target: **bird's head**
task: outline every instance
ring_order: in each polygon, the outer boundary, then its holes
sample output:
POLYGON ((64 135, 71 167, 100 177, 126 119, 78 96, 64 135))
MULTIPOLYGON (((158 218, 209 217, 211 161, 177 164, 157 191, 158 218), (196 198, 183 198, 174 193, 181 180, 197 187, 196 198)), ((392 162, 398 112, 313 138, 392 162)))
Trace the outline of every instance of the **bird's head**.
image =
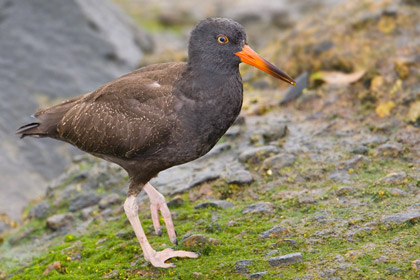
POLYGON ((267 73, 292 85, 296 84, 292 78, 275 66, 260 56, 247 45, 246 38, 246 34, 244 28, 238 23, 230 19, 224 18, 208 18, 198 23, 191 33, 189 44, 189 63, 199 65, 209 70, 221 73, 226 73, 233 69, 237 70, 240 63, 243 62, 253 66, 267 73))

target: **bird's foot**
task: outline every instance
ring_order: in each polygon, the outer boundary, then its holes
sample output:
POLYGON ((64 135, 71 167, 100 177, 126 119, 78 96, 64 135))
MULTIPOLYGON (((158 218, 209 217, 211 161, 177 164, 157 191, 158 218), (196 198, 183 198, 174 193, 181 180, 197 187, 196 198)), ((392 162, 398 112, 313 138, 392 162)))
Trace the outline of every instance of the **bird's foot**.
POLYGON ((150 205, 152 221, 154 226, 155 231, 157 235, 161 236, 162 233, 159 218, 159 210, 161 213, 163 218, 166 225, 167 231, 170 239, 173 244, 178 244, 175 230, 171 214, 169 209, 167 206, 166 201, 163 195, 156 190, 149 182, 144 187, 144 189, 148 195, 150 200, 150 205))
POLYGON ((174 263, 165 263, 165 261, 171 258, 178 257, 182 257, 195 258, 199 257, 199 254, 192 252, 180 250, 177 251, 170 248, 168 248, 158 252, 154 251, 151 256, 146 257, 146 260, 150 262, 154 267, 158 267, 165 268, 175 267, 177 265, 174 263))

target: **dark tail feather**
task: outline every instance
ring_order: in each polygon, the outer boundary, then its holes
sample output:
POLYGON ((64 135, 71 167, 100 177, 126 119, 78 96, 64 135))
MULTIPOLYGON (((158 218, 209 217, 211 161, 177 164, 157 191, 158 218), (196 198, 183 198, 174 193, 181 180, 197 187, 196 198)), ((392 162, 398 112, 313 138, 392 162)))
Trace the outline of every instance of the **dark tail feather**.
POLYGON ((36 136, 41 137, 45 136, 45 132, 43 132, 39 129, 40 123, 36 122, 32 122, 34 123, 27 124, 20 127, 16 132, 18 134, 20 134, 20 138, 24 138, 26 136, 36 136))

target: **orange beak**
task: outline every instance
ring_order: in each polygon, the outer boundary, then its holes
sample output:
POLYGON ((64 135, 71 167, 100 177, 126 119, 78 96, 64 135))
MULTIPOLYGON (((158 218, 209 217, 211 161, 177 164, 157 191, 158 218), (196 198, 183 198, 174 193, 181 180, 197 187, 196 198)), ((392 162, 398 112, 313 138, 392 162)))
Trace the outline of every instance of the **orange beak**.
POLYGON ((294 86, 297 84, 292 78, 275 66, 260 56, 253 50, 247 45, 245 45, 241 52, 234 53, 241 58, 241 62, 243 62, 253 66, 265 72, 294 86))

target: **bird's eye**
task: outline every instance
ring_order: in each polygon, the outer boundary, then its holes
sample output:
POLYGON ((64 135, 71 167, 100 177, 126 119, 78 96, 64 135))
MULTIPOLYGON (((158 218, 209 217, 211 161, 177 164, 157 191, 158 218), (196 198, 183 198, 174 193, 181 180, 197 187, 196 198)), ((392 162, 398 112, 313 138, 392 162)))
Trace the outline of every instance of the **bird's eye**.
POLYGON ((227 44, 229 41, 228 37, 224 35, 221 34, 217 36, 217 42, 222 45, 227 44))

